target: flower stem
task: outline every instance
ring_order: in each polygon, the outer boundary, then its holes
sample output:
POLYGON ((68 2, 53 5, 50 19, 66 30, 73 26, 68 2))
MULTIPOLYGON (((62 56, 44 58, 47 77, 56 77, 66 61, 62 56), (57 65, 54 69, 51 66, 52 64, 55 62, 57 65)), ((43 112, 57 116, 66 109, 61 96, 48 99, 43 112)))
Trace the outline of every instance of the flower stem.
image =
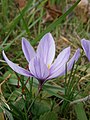
POLYGON ((36 100, 42 89, 41 83, 40 85, 39 83, 38 91, 35 97, 35 98, 30 105, 27 112, 29 112, 29 111, 36 100))

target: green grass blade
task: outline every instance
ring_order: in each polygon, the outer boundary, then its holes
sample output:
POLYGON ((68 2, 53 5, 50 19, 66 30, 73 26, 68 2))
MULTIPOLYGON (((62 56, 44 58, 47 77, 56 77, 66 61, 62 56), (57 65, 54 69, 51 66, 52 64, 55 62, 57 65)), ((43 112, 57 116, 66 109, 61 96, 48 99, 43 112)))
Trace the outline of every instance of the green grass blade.
MULTIPOLYGON (((4 30, 0 33, 1 35, 4 31, 5 34, 5 32, 13 30, 18 23, 21 18, 21 15, 19 13, 18 15, 4 28, 2 29, 4 30)), ((30 0, 28 3, 25 8, 21 11, 22 16, 24 16, 25 13, 32 10, 33 8, 39 5, 42 0, 38 0, 40 1, 36 2, 36 4, 35 4, 31 7, 32 2, 30 0)))
POLYGON ((24 28, 26 31, 28 35, 30 35, 30 31, 26 22, 18 6, 18 10, 20 14, 23 24, 24 28))
POLYGON ((84 109, 83 107, 83 103, 77 103, 75 106, 75 110, 77 117, 78 120, 88 120, 84 109))
MULTIPOLYGON (((6 17, 7 19, 8 11, 8 1, 6 0, 1 0, 2 8, 2 12, 4 19, 4 21, 6 17)), ((6 22, 7 21, 5 21, 5 22, 6 22)))
MULTIPOLYGON (((26 32, 26 30, 23 31, 16 37, 9 43, 4 47, 2 46, 7 42, 9 35, 12 33, 10 32, 9 34, 4 40, 2 44, 1 43, 0 48, 1 52, 3 49, 6 50, 10 48, 10 47, 13 43, 13 42, 23 36, 26 32)), ((38 24, 38 21, 42 18, 38 18, 37 20, 32 23, 29 27, 30 30, 37 22, 38 24)))

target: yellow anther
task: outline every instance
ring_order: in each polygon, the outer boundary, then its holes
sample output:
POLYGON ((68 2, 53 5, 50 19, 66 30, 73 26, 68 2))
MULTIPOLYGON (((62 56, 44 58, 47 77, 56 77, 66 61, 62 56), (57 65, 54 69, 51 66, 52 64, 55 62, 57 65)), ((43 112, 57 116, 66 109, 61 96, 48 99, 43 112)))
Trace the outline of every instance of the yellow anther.
POLYGON ((50 64, 48 64, 48 69, 50 69, 50 64))

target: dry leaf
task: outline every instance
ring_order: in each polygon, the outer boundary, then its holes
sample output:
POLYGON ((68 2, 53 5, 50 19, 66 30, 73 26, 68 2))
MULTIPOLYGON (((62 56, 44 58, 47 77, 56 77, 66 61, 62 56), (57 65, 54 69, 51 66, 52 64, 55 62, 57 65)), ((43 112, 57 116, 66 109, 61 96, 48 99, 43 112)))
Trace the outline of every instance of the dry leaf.
POLYGON ((15 0, 15 4, 20 8, 26 7, 25 6, 27 1, 25 0, 15 0))
POLYGON ((4 115, 2 111, 0 114, 0 120, 5 120, 4 117, 4 115))
POLYGON ((87 23, 88 20, 90 15, 90 10, 89 1, 87 0, 81 0, 79 4, 77 6, 75 10, 75 13, 78 18, 84 23, 87 23))
POLYGON ((55 4, 53 5, 51 5, 49 0, 48 0, 45 5, 44 7, 46 11, 46 14, 43 20, 43 23, 50 22, 56 19, 57 18, 62 15, 62 13, 60 9, 60 4, 59 6, 55 4))

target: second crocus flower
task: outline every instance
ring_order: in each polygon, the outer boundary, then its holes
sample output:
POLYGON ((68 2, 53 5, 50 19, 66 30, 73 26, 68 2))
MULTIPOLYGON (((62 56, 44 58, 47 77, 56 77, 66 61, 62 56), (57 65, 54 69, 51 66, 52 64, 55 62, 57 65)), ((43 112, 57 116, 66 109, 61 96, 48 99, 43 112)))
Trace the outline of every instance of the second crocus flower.
POLYGON ((90 41, 85 39, 82 39, 81 42, 82 47, 89 61, 90 61, 90 41))

